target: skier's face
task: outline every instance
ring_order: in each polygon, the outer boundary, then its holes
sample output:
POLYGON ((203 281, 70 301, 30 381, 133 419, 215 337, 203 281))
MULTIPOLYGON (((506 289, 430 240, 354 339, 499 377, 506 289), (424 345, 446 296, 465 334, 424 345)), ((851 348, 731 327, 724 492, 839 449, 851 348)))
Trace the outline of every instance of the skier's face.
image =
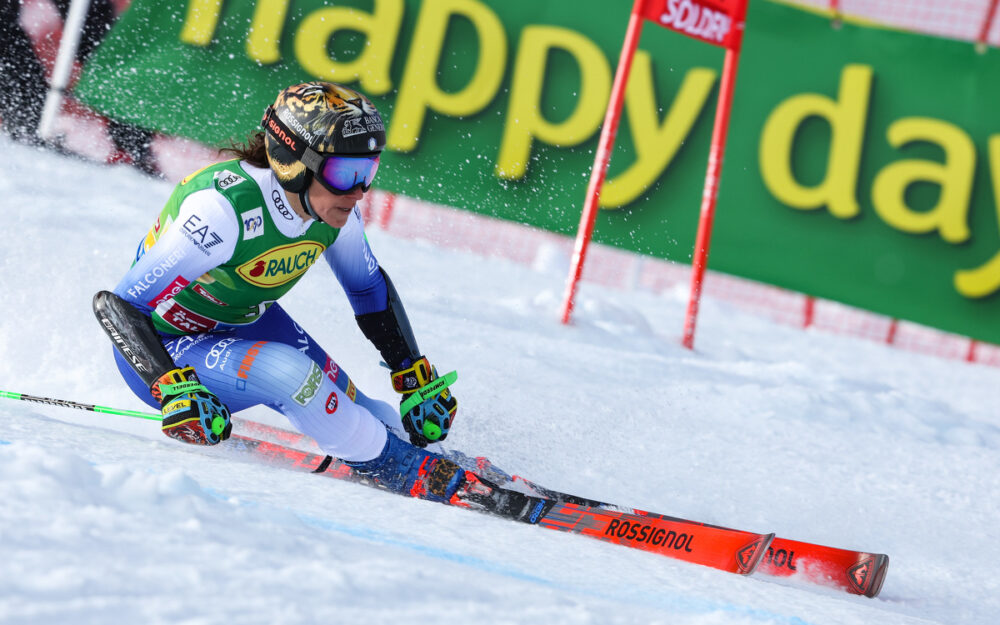
POLYGON ((359 187, 347 194, 341 195, 335 194, 327 189, 314 178, 308 190, 310 203, 315 211, 325 223, 335 228, 340 228, 345 226, 355 204, 363 198, 365 192, 359 187))

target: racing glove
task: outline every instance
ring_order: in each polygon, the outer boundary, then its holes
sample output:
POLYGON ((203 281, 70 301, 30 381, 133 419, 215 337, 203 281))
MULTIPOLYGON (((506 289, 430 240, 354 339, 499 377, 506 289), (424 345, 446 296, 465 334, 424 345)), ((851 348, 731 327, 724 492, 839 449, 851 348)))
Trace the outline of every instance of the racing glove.
POLYGON ((160 402, 163 418, 161 429, 167 436, 191 444, 214 445, 230 437, 232 429, 231 416, 227 407, 212 393, 200 383, 193 367, 184 367, 171 370, 159 377, 151 387, 151 393, 160 402))
POLYGON ((438 376, 435 368, 431 366, 426 357, 422 356, 408 366, 393 372, 391 376, 394 390, 402 395, 400 412, 404 428, 409 435, 412 444, 419 447, 425 447, 431 442, 440 442, 446 438, 454 421, 457 409, 457 401, 448 388, 457 378, 455 371, 443 377, 438 376))

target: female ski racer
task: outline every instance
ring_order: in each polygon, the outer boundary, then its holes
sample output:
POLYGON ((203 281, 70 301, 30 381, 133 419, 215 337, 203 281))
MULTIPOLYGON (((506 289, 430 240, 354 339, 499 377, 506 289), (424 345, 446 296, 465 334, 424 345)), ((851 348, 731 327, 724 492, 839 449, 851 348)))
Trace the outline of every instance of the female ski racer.
POLYGON ((230 437, 232 413, 261 403, 278 411, 329 455, 340 458, 385 488, 448 500, 465 473, 456 464, 422 448, 446 437, 456 414, 457 401, 418 348, 398 294, 368 246, 357 203, 372 185, 386 137, 383 122, 374 105, 362 94, 334 83, 310 82, 285 88, 264 114, 262 131, 231 151, 239 158, 212 165, 186 177, 174 190, 158 219, 139 245, 134 262, 113 292, 101 291, 94 298, 94 311, 115 346, 115 359, 126 382, 143 401, 163 411, 162 432, 186 443, 213 445, 230 437), (362 393, 324 350, 276 301, 320 258, 327 262, 348 296, 360 328, 390 367, 393 388, 403 395, 404 413, 362 393), (409 443, 393 433, 401 424, 409 443))

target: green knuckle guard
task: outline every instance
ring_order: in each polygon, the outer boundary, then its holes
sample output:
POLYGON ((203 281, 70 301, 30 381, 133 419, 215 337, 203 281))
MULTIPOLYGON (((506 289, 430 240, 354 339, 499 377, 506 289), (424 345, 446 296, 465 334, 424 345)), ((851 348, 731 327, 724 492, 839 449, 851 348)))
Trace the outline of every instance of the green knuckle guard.
POLYGON ((164 397, 181 395, 185 393, 194 392, 200 392, 209 393, 208 389, 198 381, 186 381, 173 384, 160 384, 160 390, 164 397))
POLYGON ((400 410, 401 416, 404 416, 420 404, 426 400, 434 397, 447 388, 457 380, 457 371, 453 371, 435 379, 426 385, 416 390, 400 404, 400 410))

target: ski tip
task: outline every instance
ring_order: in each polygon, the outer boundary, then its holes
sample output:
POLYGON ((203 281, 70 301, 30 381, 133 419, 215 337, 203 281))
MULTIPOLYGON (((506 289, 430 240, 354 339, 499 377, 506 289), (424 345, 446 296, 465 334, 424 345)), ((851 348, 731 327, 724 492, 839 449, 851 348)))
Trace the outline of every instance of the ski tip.
POLYGON ((856 563, 846 569, 846 584, 845 589, 850 593, 873 598, 878 595, 881 590, 887 572, 889 557, 883 554, 860 553, 856 563))
POLYGON ((886 576, 889 563, 889 556, 885 554, 874 554, 874 561, 873 565, 874 569, 870 583, 863 593, 865 597, 874 598, 879 594, 882 588, 886 576))

